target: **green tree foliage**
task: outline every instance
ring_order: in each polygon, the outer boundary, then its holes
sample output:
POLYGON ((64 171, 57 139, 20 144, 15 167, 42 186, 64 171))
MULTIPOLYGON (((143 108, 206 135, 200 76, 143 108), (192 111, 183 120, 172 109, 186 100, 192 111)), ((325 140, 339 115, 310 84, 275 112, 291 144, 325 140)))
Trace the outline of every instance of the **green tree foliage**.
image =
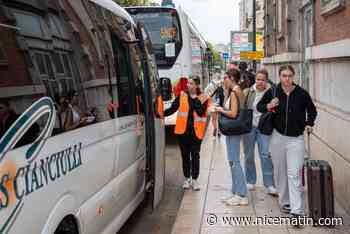
POLYGON ((214 65, 218 65, 222 67, 223 67, 224 63, 223 59, 222 58, 220 53, 216 50, 215 49, 213 45, 209 42, 207 42, 208 46, 210 50, 213 54, 213 59, 214 65))
POLYGON ((149 6, 158 5, 155 3, 150 0, 114 0, 115 2, 124 7, 131 6, 149 6))

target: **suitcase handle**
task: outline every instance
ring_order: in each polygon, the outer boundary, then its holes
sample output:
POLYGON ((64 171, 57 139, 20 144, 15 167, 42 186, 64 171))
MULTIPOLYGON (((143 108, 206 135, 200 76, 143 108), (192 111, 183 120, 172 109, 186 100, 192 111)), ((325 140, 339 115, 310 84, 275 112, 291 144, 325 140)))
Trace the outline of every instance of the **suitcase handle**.
POLYGON ((307 131, 307 144, 308 148, 307 157, 304 157, 304 162, 301 173, 302 179, 302 185, 305 186, 305 168, 308 164, 309 161, 310 163, 311 156, 310 139, 310 137, 311 131, 307 131))
POLYGON ((310 135, 313 133, 311 131, 307 131, 307 143, 308 151, 306 160, 310 159, 311 158, 311 154, 310 139, 310 135))

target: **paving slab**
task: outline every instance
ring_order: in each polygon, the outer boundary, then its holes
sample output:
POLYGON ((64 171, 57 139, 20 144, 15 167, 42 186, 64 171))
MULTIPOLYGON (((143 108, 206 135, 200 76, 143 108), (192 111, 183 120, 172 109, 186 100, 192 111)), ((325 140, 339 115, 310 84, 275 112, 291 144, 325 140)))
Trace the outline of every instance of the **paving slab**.
MULTIPOLYGON (((208 133, 202 144, 201 159, 201 166, 204 165, 199 179, 201 186, 201 191, 197 192, 191 191, 185 191, 181 206, 178 212, 177 217, 171 234, 183 233, 200 234, 222 233, 253 234, 330 234, 328 233, 341 234, 350 233, 350 216, 341 208, 337 202, 335 208, 337 217, 342 217, 344 224, 333 228, 306 226, 302 228, 296 228, 286 223, 279 225, 274 225, 263 222, 264 217, 269 219, 277 217, 288 217, 287 215, 280 212, 277 198, 266 194, 265 189, 262 183, 262 176, 260 162, 256 156, 257 178, 257 184, 254 190, 248 192, 249 202, 248 206, 228 206, 220 200, 231 195, 231 175, 226 156, 225 136, 218 139, 213 137, 209 128, 208 133)), ((241 151, 241 162, 243 162, 243 154, 241 151)))

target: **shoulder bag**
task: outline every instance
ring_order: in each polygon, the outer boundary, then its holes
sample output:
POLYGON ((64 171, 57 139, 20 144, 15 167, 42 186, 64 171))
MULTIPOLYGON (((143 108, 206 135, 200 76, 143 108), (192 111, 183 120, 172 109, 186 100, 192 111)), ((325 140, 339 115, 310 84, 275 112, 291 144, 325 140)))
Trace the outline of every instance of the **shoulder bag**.
MULTIPOLYGON (((227 116, 222 113, 219 114, 219 128, 222 134, 227 136, 234 135, 240 135, 248 133, 252 130, 252 126, 253 110, 251 109, 243 108, 241 109, 240 101, 238 95, 234 92, 235 95, 237 99, 238 105, 238 112, 236 117, 235 118, 231 118, 227 116)), ((231 106, 231 98, 230 100, 230 108, 231 106)))
MULTIPOLYGON (((259 118, 258 128, 261 133, 265 135, 271 135, 273 131, 274 127, 273 126, 274 115, 275 116, 273 112, 267 111, 261 115, 260 120, 259 118)), ((272 87, 273 97, 274 99, 276 96, 276 87, 272 87)))

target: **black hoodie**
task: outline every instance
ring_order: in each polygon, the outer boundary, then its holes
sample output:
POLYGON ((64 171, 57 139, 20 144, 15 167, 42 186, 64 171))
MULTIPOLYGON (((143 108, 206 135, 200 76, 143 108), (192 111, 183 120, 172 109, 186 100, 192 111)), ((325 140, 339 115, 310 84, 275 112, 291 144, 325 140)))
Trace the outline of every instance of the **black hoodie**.
POLYGON ((274 115, 274 120, 273 124, 275 129, 281 134, 287 136, 296 137, 302 135, 305 129, 306 125, 313 126, 317 115, 317 111, 315 106, 309 94, 304 89, 297 85, 288 97, 282 88, 281 84, 278 84, 277 87, 273 87, 268 90, 257 105, 257 110, 263 113, 267 112, 267 104, 274 98, 272 89, 276 89, 276 96, 279 100, 279 104, 276 108, 276 112, 274 115))

